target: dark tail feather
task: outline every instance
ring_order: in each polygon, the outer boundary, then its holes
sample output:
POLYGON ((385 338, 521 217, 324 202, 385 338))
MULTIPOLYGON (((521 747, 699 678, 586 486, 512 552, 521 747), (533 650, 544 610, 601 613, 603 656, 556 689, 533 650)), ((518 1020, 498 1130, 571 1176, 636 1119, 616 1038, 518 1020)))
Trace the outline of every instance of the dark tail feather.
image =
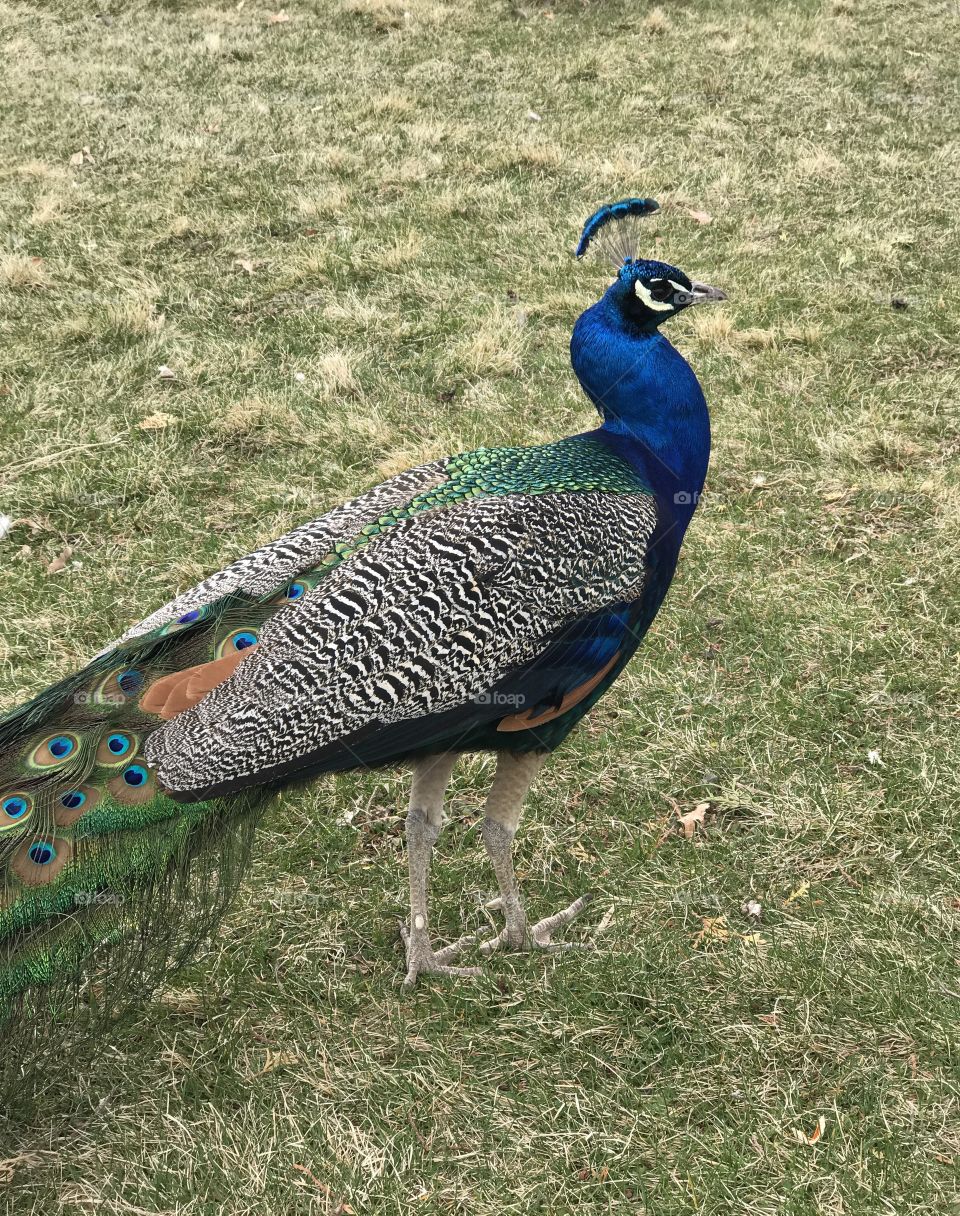
POLYGON ((184 806, 169 797, 144 759, 146 740, 164 721, 140 707, 149 688, 171 673, 218 657, 242 625, 245 639, 277 607, 235 595, 210 609, 191 629, 160 631, 98 658, 83 671, 53 687, 0 721, 0 1031, 4 1043, 0 1064, 0 1094, 26 1093, 43 1079, 35 1068, 54 1047, 57 1062, 69 1058, 64 1045, 94 1038, 96 1030, 153 990, 193 956, 221 919, 246 871, 258 816, 269 795, 262 788, 184 806))

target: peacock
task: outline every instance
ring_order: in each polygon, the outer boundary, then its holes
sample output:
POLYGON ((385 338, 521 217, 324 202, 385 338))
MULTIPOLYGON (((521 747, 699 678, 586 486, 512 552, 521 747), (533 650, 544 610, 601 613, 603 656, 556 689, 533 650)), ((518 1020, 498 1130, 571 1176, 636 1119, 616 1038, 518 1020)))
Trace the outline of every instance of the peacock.
POLYGON ((575 322, 571 343, 572 370, 602 418, 597 428, 538 446, 480 448, 413 467, 215 573, 132 627, 82 669, 0 720, 0 1020, 6 1027, 5 1059, 18 1067, 18 1037, 42 1036, 66 1012, 117 1010, 147 993, 187 959, 217 923, 242 877, 261 810, 280 789, 327 773, 408 763, 413 769, 406 830, 410 893, 409 921, 403 928, 407 988, 426 973, 453 977, 477 971, 457 963, 471 936, 437 949, 430 934, 428 875, 442 820, 444 792, 459 754, 495 751, 496 769, 483 814, 482 837, 500 892, 504 928, 479 949, 559 949, 553 935, 581 912, 587 897, 534 924, 528 923, 511 855, 523 803, 539 767, 624 670, 664 600, 706 475, 711 434, 704 395, 689 364, 660 332, 661 324, 689 307, 727 297, 665 262, 638 257, 640 219, 659 209, 653 199, 632 198, 603 206, 586 221, 575 255, 597 243, 616 267, 616 280, 575 322))

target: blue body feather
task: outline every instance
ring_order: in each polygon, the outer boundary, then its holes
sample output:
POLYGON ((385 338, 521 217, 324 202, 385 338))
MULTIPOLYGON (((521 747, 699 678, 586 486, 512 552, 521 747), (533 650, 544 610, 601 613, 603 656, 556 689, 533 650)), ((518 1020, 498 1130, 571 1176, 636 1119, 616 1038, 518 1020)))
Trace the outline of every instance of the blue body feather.
POLYGON ((579 316, 571 341, 572 366, 583 388, 604 419, 596 435, 640 473, 656 494, 660 509, 685 527, 703 487, 710 453, 710 422, 704 395, 689 364, 660 332, 639 330, 624 318, 619 302, 630 286, 618 279, 599 302, 579 316))

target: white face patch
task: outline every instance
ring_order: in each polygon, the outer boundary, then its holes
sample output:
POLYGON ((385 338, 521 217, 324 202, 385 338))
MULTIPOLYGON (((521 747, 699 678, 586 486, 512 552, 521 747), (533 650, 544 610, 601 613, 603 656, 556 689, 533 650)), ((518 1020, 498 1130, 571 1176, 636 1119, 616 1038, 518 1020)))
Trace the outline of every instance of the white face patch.
POLYGON ((649 289, 639 279, 634 282, 635 295, 650 309, 656 311, 673 311, 673 304, 669 302, 661 302, 654 299, 649 289))

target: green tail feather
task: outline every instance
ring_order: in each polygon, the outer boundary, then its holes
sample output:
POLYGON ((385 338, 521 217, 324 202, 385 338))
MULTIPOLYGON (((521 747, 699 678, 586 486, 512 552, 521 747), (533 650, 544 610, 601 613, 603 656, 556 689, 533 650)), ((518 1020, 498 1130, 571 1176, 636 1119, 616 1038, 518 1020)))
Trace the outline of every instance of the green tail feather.
POLYGON ((260 600, 237 594, 203 610, 199 620, 166 627, 119 647, 0 720, 0 1031, 4 1036, 0 1088, 20 1080, 55 1032, 58 1045, 71 1025, 88 1036, 95 1015, 112 1016, 157 986, 173 970, 187 961, 218 923, 246 870, 256 821, 270 791, 252 790, 232 798, 180 805, 160 788, 144 757, 146 741, 164 722, 139 705, 156 679, 254 644, 261 624, 286 604, 282 590, 260 600))

